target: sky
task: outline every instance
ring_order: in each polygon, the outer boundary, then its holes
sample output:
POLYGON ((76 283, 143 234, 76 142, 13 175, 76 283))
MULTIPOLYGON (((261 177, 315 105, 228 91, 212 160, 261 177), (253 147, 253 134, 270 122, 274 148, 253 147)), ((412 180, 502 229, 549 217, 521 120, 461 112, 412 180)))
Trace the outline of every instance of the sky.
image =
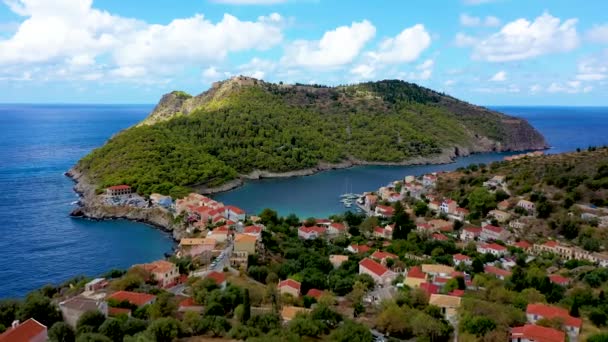
POLYGON ((162 95, 176 89, 199 95, 213 83, 239 74, 274 82, 337 85, 387 79, 398 79, 419 84, 476 104, 487 105, 546 105, 597 106, 608 105, 608 0, 386 0, 368 1, 334 0, 0 0, 0 103, 156 103, 162 95))

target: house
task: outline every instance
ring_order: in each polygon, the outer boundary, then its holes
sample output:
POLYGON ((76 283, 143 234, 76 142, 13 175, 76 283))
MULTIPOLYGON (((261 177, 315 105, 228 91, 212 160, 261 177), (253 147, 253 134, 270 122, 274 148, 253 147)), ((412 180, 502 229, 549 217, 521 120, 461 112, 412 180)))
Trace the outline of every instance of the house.
POLYGON ((470 211, 464 208, 462 208, 458 207, 452 216, 462 221, 463 220, 470 214, 470 211))
POLYGON ((76 296, 59 303, 59 307, 64 321, 72 327, 75 328, 78 320, 86 311, 97 311, 108 317, 108 304, 103 300, 96 300, 80 296, 76 296))
POLYGON ((179 245, 180 247, 181 255, 186 256, 195 257, 202 254, 207 251, 212 251, 215 247, 217 243, 215 239, 207 237, 209 238, 182 238, 179 245))
POLYGON ((190 311, 200 313, 204 310, 204 306, 197 303, 196 303, 192 297, 188 297, 180 301, 178 305, 178 311, 181 312, 186 312, 190 311))
POLYGON ((389 259, 398 260, 398 256, 394 254, 388 252, 380 251, 375 251, 370 257, 381 262, 381 264, 386 265, 387 260, 389 259))
POLYGON ((487 224, 481 227, 480 240, 486 241, 491 240, 497 240, 506 241, 509 236, 509 232, 504 229, 503 228, 487 224))
POLYGON ((11 326, 4 333, 0 334, 0 342, 43 342, 47 341, 47 327, 33 318, 31 318, 20 324, 18 320, 13 321, 11 326))
POLYGON ((575 337, 578 336, 582 327, 582 320, 579 318, 570 316, 568 310, 558 307, 540 303, 533 304, 528 304, 526 311, 526 315, 528 323, 535 323, 542 318, 549 319, 557 318, 563 320, 563 324, 569 336, 575 337))
POLYGON ((525 251, 528 251, 532 246, 530 243, 524 240, 522 240, 512 244, 512 246, 519 248, 525 251))
POLYGON ((510 339, 511 342, 566 342, 565 332, 551 328, 541 326, 532 324, 526 324, 526 325, 518 327, 511 328, 510 339))
POLYGON ((327 232, 329 235, 336 236, 342 234, 346 234, 347 232, 346 227, 344 224, 336 222, 334 222, 328 225, 330 226, 328 227, 327 232))
POLYGON ((224 217, 225 217, 230 220, 237 222, 241 221, 245 221, 246 214, 245 211, 235 206, 225 206, 224 209, 225 210, 224 217))
POLYGON ((432 233, 436 231, 436 229, 428 223, 424 222, 421 222, 416 224, 416 231, 424 234, 428 234, 432 233))
POLYGON ((422 181, 423 186, 428 187, 434 187, 436 183, 437 179, 437 176, 433 174, 427 174, 423 176, 422 181))
POLYGON ((366 194, 365 197, 364 201, 364 205, 365 209, 369 211, 370 210, 376 206, 378 200, 378 196, 371 194, 366 194))
POLYGON ((459 253, 453 255, 453 261, 454 265, 459 266, 457 265, 463 264, 469 266, 472 264, 472 259, 468 256, 459 253))
POLYGON ((509 201, 507 200, 503 200, 497 204, 497 209, 500 210, 505 211, 509 209, 510 209, 511 205, 509 201))
POLYGON ((346 255, 330 255, 329 258, 330 262, 334 267, 335 268, 339 268, 341 265, 343 263, 349 259, 350 258, 346 255))
POLYGON ((301 287, 301 283, 296 281, 292 279, 285 279, 287 280, 280 281, 277 287, 280 294, 289 294, 296 298, 300 296, 301 287))
POLYGON ((435 229, 433 230, 444 232, 452 232, 453 230, 453 223, 447 220, 439 219, 434 219, 427 222, 435 229))
POLYGON ((571 281, 570 279, 557 274, 553 274, 548 276, 549 280, 553 283, 561 286, 565 286, 569 285, 571 281))
POLYGON ((523 200, 518 201, 517 206, 522 208, 528 211, 529 212, 534 212, 535 210, 535 204, 532 202, 525 200, 521 199, 523 200))
POLYGON ((128 308, 121 308, 113 307, 109 307, 108 310, 108 317, 117 317, 123 315, 128 316, 126 317, 131 317, 131 312, 132 310, 128 308))
POLYGON ((234 252, 246 252, 250 255, 255 255, 256 253, 258 242, 258 237, 246 234, 236 234, 234 241, 234 252))
POLYGON ((457 296, 446 295, 440 294, 431 294, 429 301, 429 305, 433 305, 439 307, 446 320, 450 321, 454 319, 457 315, 457 311, 461 304, 461 298, 457 296))
POLYGON ((377 284, 384 285, 388 285, 395 278, 396 274, 381 264, 369 258, 366 258, 359 262, 359 274, 367 274, 371 276, 377 284))
POLYGON ((538 253, 547 252, 555 254, 561 257, 561 258, 569 260, 575 258, 575 250, 568 246, 562 245, 558 242, 553 240, 549 240, 542 244, 535 244, 533 247, 534 252, 538 253))
POLYGON ((110 196, 117 196, 130 195, 132 192, 132 188, 128 185, 114 185, 116 186, 111 186, 107 188, 106 189, 106 194, 110 196))
POLYGON ((483 182, 483 186, 488 187, 501 187, 505 182, 505 178, 507 178, 503 175, 497 175, 493 177, 490 180, 483 182))
POLYGON ((426 282, 424 282, 419 285, 419 287, 420 289, 425 292, 427 296, 431 296, 431 295, 439 293, 440 287, 434 284, 426 282))
POLYGON ((446 214, 451 214, 455 213, 456 209, 457 207, 458 209, 458 205, 454 200, 450 199, 445 199, 441 204, 439 210, 440 208, 440 211, 446 214))
POLYGON ((371 248, 369 246, 365 245, 359 245, 351 244, 345 249, 348 251, 352 253, 361 254, 368 252, 371 248))
POLYGON ((230 257, 230 265, 234 268, 240 268, 242 267, 246 269, 248 265, 248 252, 237 252, 233 251, 230 257))
POLYGON ((503 223, 509 220, 511 216, 510 214, 504 211, 495 209, 488 212, 488 216, 491 217, 495 218, 499 223, 503 223))
POLYGON ((482 228, 476 227, 465 227, 467 228, 463 228, 460 235, 460 239, 463 241, 472 241, 480 237, 482 228))
POLYGON ((178 267, 174 264, 168 261, 164 260, 159 260, 151 263, 145 264, 135 265, 151 273, 154 279, 158 282, 159 286, 164 287, 168 287, 177 284, 178 279, 180 275, 178 267))
POLYGON ((312 288, 314 289, 309 289, 309 290, 306 294, 306 296, 314 298, 318 301, 324 293, 325 292, 317 289, 312 288))
POLYGON ((314 226, 310 227, 302 226, 298 229, 298 237, 305 240, 312 240, 324 236, 327 230, 325 227, 314 226))
POLYGON ((428 203, 428 209, 434 212, 436 212, 440 210, 441 202, 437 201, 438 200, 433 200, 428 203))
POLYGON ((114 300, 120 302, 126 301, 136 306, 141 307, 145 305, 151 304, 156 300, 156 296, 150 294, 144 293, 135 292, 127 291, 117 291, 106 298, 109 300, 114 300))
POLYGON ((403 283, 411 288, 415 288, 419 287, 422 283, 426 282, 426 275, 421 269, 419 266, 413 266, 407 271, 406 276, 403 283))
POLYGON ((222 272, 213 271, 208 273, 205 277, 205 278, 213 280, 220 289, 225 289, 226 285, 226 277, 224 273, 222 272))
POLYGON ((454 268, 450 266, 438 264, 422 264, 421 267, 422 272, 432 277, 434 276, 447 277, 454 272, 454 268))
POLYGON ((494 275, 496 277, 501 280, 505 280, 507 277, 511 276, 511 272, 494 266, 485 266, 484 268, 484 272, 490 274, 494 275))
POLYGON ((376 216, 388 218, 393 216, 394 212, 394 209, 390 206, 381 205, 377 205, 375 209, 375 214, 376 216))
POLYGON ((95 292, 106 287, 108 284, 107 280, 104 278, 96 278, 91 281, 85 284, 85 292, 95 292))
POLYGON ((250 226, 246 226, 243 230, 243 233, 249 235, 257 237, 260 237, 262 232, 263 228, 262 226, 254 225, 250 226))
POLYGON ((290 321, 295 318, 298 314, 307 314, 311 312, 311 309, 299 307, 291 306, 283 306, 282 310, 281 311, 281 316, 282 320, 286 323, 290 321))
POLYGON ((374 228, 373 233, 373 237, 385 239, 392 239, 392 236, 394 228, 394 224, 392 225, 388 225, 384 227, 385 228, 379 226, 374 228))
POLYGON ((172 199, 170 196, 166 196, 156 193, 154 193, 150 195, 150 199, 152 203, 158 205, 162 207, 167 208, 171 207, 173 203, 172 199))
POLYGON ((443 234, 439 233, 434 233, 433 235, 432 233, 431 239, 438 241, 448 241, 449 239, 448 237, 443 234))
POLYGON ((507 248, 501 245, 494 243, 491 243, 487 244, 479 244, 477 247, 477 251, 482 254, 491 254, 497 257, 501 256, 507 253, 507 248))
POLYGON ((223 243, 227 240, 229 235, 231 234, 231 230, 228 226, 224 225, 216 228, 209 232, 207 236, 208 237, 215 239, 218 243, 223 243))

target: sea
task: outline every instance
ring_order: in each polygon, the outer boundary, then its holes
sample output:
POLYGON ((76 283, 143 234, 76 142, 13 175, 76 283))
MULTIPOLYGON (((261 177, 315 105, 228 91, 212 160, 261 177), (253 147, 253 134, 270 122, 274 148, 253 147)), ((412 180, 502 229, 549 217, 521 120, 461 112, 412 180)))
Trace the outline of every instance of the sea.
MULTIPOLYGON (((142 120, 152 109, 153 105, 41 105, 1 104, 0 112, 0 298, 23 297, 29 292, 46 284, 58 284, 78 275, 96 276, 114 268, 126 268, 133 264, 151 261, 160 258, 174 246, 169 235, 144 224, 118 220, 100 222, 68 217, 77 200, 72 181, 63 174, 82 157, 103 143, 114 134, 142 120)), ((257 213, 267 207, 275 209, 282 215, 294 213, 301 217, 325 217, 347 210, 338 200, 342 193, 370 191, 407 175, 417 175, 437 171, 450 170, 473 163, 487 163, 501 159, 509 153, 489 153, 460 158, 455 163, 442 165, 400 166, 366 166, 322 172, 313 176, 252 181, 237 189, 216 195, 217 200, 240 207, 251 213, 257 213)), ((608 145, 608 107, 492 107, 503 112, 528 119, 530 123, 544 134, 551 146, 547 153, 565 152, 590 146, 608 145)))

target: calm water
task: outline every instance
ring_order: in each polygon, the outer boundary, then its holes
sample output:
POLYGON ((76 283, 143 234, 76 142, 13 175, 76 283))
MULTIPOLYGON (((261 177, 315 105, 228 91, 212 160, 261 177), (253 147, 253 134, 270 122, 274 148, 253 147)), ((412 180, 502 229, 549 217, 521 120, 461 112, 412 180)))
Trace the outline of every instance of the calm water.
MULTIPOLYGON (((168 235, 144 225, 122 221, 100 222, 72 219, 67 216, 76 197, 72 190, 72 182, 61 174, 92 149, 100 145, 114 133, 143 119, 153 106, 124 106, 0 105, 0 252, 3 260, 0 269, 0 298, 23 295, 29 291, 48 283, 57 283, 79 274, 96 275, 113 268, 124 268, 136 263, 148 261, 158 258, 171 249, 172 243, 168 235)), ((462 165, 503 159, 501 154, 486 154, 459 159, 456 163, 447 165, 399 167, 359 167, 322 173, 307 177, 255 181, 233 191, 218 195, 218 199, 255 213, 266 207, 276 208, 281 214, 296 213, 302 217, 315 216, 319 217, 344 211, 336 197, 347 191, 360 192, 372 190, 402 176, 442 170, 450 170, 462 165)), ((581 146, 608 144, 608 108, 528 108, 510 107, 500 109, 508 113, 525 117, 546 136, 553 148, 551 152, 569 151, 581 146)))
POLYGON ((0 105, 0 253, 2 260, 0 271, 0 298, 16 296, 22 296, 29 291, 49 283, 57 283, 79 274, 96 275, 113 268, 126 268, 132 264, 154 260, 171 250, 172 242, 169 236, 145 225, 125 221, 97 222, 69 218, 68 214, 72 207, 70 203, 78 199, 72 191, 73 183, 62 174, 80 158, 94 148, 100 145, 114 133, 139 121, 150 111, 151 106, 44 106, 0 105))

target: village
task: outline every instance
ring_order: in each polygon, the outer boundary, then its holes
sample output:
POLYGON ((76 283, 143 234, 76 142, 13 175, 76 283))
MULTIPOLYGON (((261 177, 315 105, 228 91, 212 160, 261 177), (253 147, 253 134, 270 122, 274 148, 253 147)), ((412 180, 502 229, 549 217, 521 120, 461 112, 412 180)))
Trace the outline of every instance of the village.
MULTIPOLYGON (((280 231, 276 213, 266 210, 257 216, 196 193, 174 201, 171 197, 153 194, 146 198, 137 196, 128 185, 110 186, 102 196, 108 205, 162 208, 186 226, 187 237, 180 239, 174 257, 136 266, 114 278, 102 277, 88 281, 57 302, 64 322, 76 330, 84 317, 93 310, 107 317, 127 317, 150 318, 142 309, 166 304, 169 300, 175 304, 171 315, 183 319, 200 319, 209 315, 223 316, 235 310, 221 301, 222 292, 246 288, 248 297, 259 291, 246 316, 277 314, 284 326, 310 313, 320 305, 327 305, 344 317, 364 323, 376 341, 384 341, 396 333, 373 319, 387 302, 394 301, 405 291, 411 295, 416 291, 424 297, 424 306, 437 307, 440 313, 438 319, 451 326, 449 331, 473 331, 463 326, 463 300, 470 294, 480 293, 492 281, 511 282, 516 268, 548 256, 563 264, 569 261, 579 261, 602 267, 608 267, 608 254, 590 251, 563 241, 548 239, 532 242, 521 238, 528 222, 535 218, 536 204, 527 198, 510 195, 505 175, 492 175, 482 185, 490 192, 500 191, 508 195, 483 217, 470 220, 470 210, 436 191, 437 180, 450 174, 433 173, 417 177, 409 176, 361 196, 356 202, 365 215, 357 228, 342 214, 330 218, 284 219, 282 224, 294 233, 280 231), (275 245, 283 234, 290 234, 302 244, 298 248, 316 250, 320 243, 328 245, 333 253, 323 256, 336 273, 344 271, 349 263, 356 262, 355 276, 357 280, 343 291, 332 291, 329 280, 311 281, 300 270, 269 272, 281 258, 276 252, 289 253, 275 245), (403 252, 398 239, 424 242, 435 247, 428 253, 403 252), (213 304, 207 297, 213 290, 218 296, 221 308, 218 314, 209 312, 213 304), (372 283, 361 291, 357 286, 367 280, 372 283), (402 219, 403 212, 409 223, 405 233, 402 219)), ((543 301, 525 304, 525 322, 509 328, 508 341, 580 341, 584 321, 571 309, 543 301), (546 324, 553 320, 560 324, 546 324)), ((552 285, 562 293, 576 281, 564 275, 563 268, 552 266, 543 271, 552 285)), ((608 227, 608 214, 605 209, 579 205, 583 212, 580 219, 597 221, 600 227, 608 227)), ((47 327, 34 319, 16 323, 4 334, 19 334, 20 329, 47 334, 47 327)), ((212 335, 221 337, 228 332, 228 325, 212 335)), ((207 331, 190 328, 193 335, 207 331)))

